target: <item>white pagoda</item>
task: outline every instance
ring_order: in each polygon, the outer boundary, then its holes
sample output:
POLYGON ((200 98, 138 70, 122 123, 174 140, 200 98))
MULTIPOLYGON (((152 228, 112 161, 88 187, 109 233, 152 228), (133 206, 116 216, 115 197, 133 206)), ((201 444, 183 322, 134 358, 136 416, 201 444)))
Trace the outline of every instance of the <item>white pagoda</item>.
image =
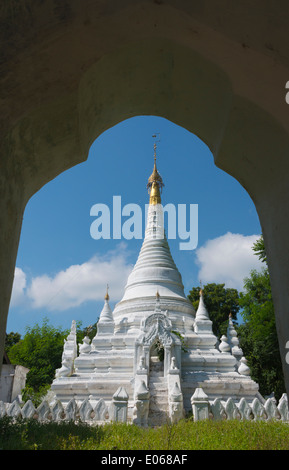
POLYGON ((56 377, 51 387, 57 399, 66 405, 72 398, 80 404, 88 399, 91 404, 99 404, 100 420, 108 419, 111 413, 111 403, 115 405, 113 409, 125 420, 143 425, 158 425, 170 419, 173 423, 192 410, 191 398, 198 389, 197 399, 201 400, 200 388, 212 403, 217 398, 226 402, 229 398, 237 403, 244 397, 248 403, 259 397, 258 386, 250 377, 250 371, 243 356, 231 317, 227 333, 219 342, 212 331, 212 324, 201 293, 197 313, 185 295, 181 276, 172 258, 164 230, 164 220, 161 196, 163 181, 157 169, 155 155, 154 168, 147 185, 150 197, 145 237, 136 263, 128 279, 123 296, 112 312, 109 303, 109 294, 105 295, 105 303, 99 317, 97 334, 91 342, 86 336, 77 353, 75 322, 64 346, 62 367, 56 371, 56 377))

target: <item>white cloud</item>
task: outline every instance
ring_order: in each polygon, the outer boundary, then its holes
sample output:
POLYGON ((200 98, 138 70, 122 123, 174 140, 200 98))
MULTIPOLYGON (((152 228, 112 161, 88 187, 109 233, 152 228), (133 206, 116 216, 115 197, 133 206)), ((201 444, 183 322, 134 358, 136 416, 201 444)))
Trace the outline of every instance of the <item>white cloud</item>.
MULTIPOLYGON (((26 295, 30 302, 32 308, 42 308, 51 311, 63 311, 70 308, 77 307, 87 301, 98 301, 104 299, 107 284, 109 284, 109 292, 111 300, 119 300, 122 296, 127 278, 133 267, 127 263, 127 254, 122 245, 117 250, 109 253, 105 256, 95 256, 83 264, 72 265, 66 269, 59 272, 55 276, 50 276, 46 274, 32 278, 30 285, 26 289, 26 295)), ((20 281, 15 294, 20 290, 20 281)), ((25 275, 21 269, 15 268, 20 271, 25 275)))
POLYGON ((13 307, 17 306, 21 304, 25 301, 25 290, 27 282, 26 279, 26 275, 24 271, 20 268, 16 267, 15 269, 13 286, 10 304, 13 307))
POLYGON ((200 268, 199 277, 203 284, 210 283, 225 283, 226 287, 235 288, 241 291, 243 288, 243 281, 245 277, 249 276, 251 269, 261 270, 262 264, 252 249, 253 244, 261 235, 257 235, 245 236, 241 234, 234 234, 229 232, 224 235, 208 241, 196 251, 197 263, 200 268))

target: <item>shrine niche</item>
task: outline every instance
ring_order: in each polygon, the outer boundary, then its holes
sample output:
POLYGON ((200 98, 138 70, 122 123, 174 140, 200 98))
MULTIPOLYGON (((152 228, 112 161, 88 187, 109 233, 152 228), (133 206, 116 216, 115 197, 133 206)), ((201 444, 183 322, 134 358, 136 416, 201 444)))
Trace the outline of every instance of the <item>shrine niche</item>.
POLYGON ((150 363, 151 351, 155 346, 157 342, 161 344, 163 349, 163 367, 164 375, 167 374, 173 358, 180 360, 181 350, 181 341, 172 331, 172 325, 167 315, 158 311, 158 306, 156 306, 156 312, 145 319, 143 326, 143 332, 136 341, 136 352, 135 357, 137 365, 143 357, 142 363, 146 369, 150 370, 150 363))

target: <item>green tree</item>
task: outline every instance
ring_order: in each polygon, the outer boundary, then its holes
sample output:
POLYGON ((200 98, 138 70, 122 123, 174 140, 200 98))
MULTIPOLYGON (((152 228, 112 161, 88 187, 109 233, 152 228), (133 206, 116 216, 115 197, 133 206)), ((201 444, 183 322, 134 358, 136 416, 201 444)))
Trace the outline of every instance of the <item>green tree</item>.
POLYGON ((20 341, 21 337, 22 336, 18 333, 10 332, 8 335, 6 332, 5 345, 5 350, 9 358, 9 351, 12 346, 20 341))
POLYGON ((60 328, 56 328, 50 325, 47 319, 44 319, 42 325, 37 324, 32 327, 27 327, 25 335, 18 343, 13 345, 9 350, 9 358, 12 363, 21 365, 26 367, 30 370, 27 375, 26 387, 26 391, 36 394, 42 391, 50 385, 54 377, 56 369, 60 367, 64 341, 70 330, 63 330, 60 328))
POLYGON ((252 248, 255 253, 259 256, 259 260, 266 263, 267 265, 267 258, 264 241, 263 235, 261 235, 261 237, 254 243, 252 248))
MULTIPOLYGON (((238 312, 240 308, 239 303, 239 294, 237 290, 232 288, 225 288, 225 284, 209 283, 202 288, 204 301, 209 314, 209 316, 213 324, 212 328, 215 335, 219 338, 224 334, 226 334, 228 323, 229 314, 232 313, 232 319, 236 321, 238 312)), ((192 303, 196 311, 198 307, 200 294, 200 287, 194 287, 189 293, 188 298, 192 303)))
POLYGON ((271 292, 269 273, 267 267, 264 267, 261 272, 253 270, 248 278, 244 279, 244 292, 240 294, 240 305, 242 309, 241 314, 245 322, 238 327, 238 335, 241 347, 247 360, 251 370, 251 377, 260 385, 260 393, 267 396, 273 392, 278 400, 285 389, 282 367, 275 321, 274 309, 271 292))
MULTIPOLYGON (((32 327, 27 327, 23 340, 18 333, 10 333, 6 336, 7 350, 7 354, 9 351, 9 358, 12 363, 27 367, 29 371, 27 375, 26 386, 23 392, 23 396, 24 400, 31 399, 37 404, 43 395, 50 386, 54 378, 56 369, 60 367, 63 350, 64 342, 69 333, 68 329, 57 328, 50 325, 48 319, 44 318, 42 325, 36 324, 32 327)), ((84 337, 88 335, 91 340, 97 332, 97 323, 83 329, 81 322, 77 322, 77 343, 81 343, 84 337)))

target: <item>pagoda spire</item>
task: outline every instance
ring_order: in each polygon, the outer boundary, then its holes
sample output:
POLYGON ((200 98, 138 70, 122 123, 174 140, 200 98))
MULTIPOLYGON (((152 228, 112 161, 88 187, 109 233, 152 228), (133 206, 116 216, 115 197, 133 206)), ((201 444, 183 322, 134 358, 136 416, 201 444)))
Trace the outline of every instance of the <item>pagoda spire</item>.
POLYGON ((129 317, 129 322, 135 324, 136 318, 143 318, 144 304, 147 312, 155 313, 155 308, 159 306, 160 296, 162 300, 162 308, 164 312, 170 309, 176 309, 175 304, 180 306, 180 310, 179 321, 182 322, 183 315, 188 316, 190 324, 192 325, 195 314, 194 308, 185 295, 181 276, 172 257, 166 236, 164 226, 164 214, 163 207, 161 203, 161 192, 164 185, 162 178, 157 169, 157 165, 156 144, 154 144, 154 165, 152 174, 148 180, 147 187, 150 197, 150 203, 147 211, 145 235, 138 258, 127 280, 123 297, 116 305, 113 314, 116 324, 121 322, 124 317, 129 317))
POLYGON ((152 205, 161 204, 161 195, 162 189, 164 185, 162 178, 157 169, 156 160, 156 143, 154 143, 154 166, 153 171, 151 175, 148 180, 147 187, 148 191, 150 195, 150 199, 149 204, 152 205))
POLYGON ((108 322, 113 322, 113 314, 109 304, 108 286, 107 284, 107 288, 106 293, 104 298, 105 302, 104 301, 104 306, 100 314, 99 321, 99 323, 108 322))
POLYGON ((200 297, 199 298, 199 305, 196 314, 196 321, 200 320, 204 321, 209 320, 209 315, 205 305, 203 295, 203 291, 202 286, 199 293, 200 297))
POLYGON ((110 300, 109 299, 108 289, 109 287, 107 283, 106 293, 104 299, 106 301, 110 300))

